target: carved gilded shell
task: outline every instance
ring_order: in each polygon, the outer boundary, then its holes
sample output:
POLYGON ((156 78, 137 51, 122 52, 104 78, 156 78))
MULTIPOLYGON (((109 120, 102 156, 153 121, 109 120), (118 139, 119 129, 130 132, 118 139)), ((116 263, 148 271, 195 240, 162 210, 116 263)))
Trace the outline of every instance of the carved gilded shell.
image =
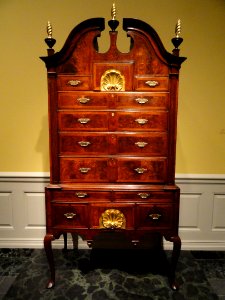
POLYGON ((101 91, 125 91, 125 79, 123 75, 122 75, 120 71, 114 69, 110 69, 110 70, 105 71, 101 78, 101 91))
POLYGON ((109 209, 102 213, 102 214, 99 221, 100 228, 113 229, 118 229, 122 228, 124 229, 126 225, 126 220, 124 214, 120 211, 116 209, 109 209))

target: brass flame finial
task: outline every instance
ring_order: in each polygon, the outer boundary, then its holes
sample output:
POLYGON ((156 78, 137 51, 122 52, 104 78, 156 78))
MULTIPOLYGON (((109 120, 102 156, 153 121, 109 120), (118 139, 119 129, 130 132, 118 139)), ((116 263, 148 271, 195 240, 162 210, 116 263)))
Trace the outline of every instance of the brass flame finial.
POLYGON ((50 21, 48 21, 47 24, 47 30, 48 38, 52 38, 52 27, 50 21))
POLYGON ((111 11, 111 15, 113 21, 114 20, 116 19, 116 8, 115 3, 113 3, 111 11))
POLYGON ((176 38, 179 38, 181 33, 181 21, 182 20, 178 19, 175 29, 176 38))

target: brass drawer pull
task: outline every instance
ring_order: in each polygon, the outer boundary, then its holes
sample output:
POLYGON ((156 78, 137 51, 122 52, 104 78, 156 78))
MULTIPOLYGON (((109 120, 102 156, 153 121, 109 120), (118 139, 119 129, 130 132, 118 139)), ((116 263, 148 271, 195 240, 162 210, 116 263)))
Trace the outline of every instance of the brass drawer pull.
POLYGON ((144 104, 148 102, 149 100, 146 98, 136 98, 135 101, 139 104, 144 104))
POLYGON ((86 147, 90 145, 91 143, 87 141, 79 141, 78 144, 82 147, 86 147))
POLYGON ((71 86, 77 86, 82 82, 79 80, 70 80, 70 82, 69 80, 67 84, 71 86))
POLYGON ((84 192, 77 192, 75 195, 79 198, 84 198, 88 196, 88 194, 84 192))
POLYGON ((83 173, 87 173, 92 169, 90 168, 81 167, 80 169, 79 167, 80 172, 83 173))
POLYGON ((69 213, 65 213, 64 216, 68 219, 73 219, 76 215, 76 213, 70 212, 69 213))
POLYGON ((89 102, 90 100, 90 98, 82 97, 80 98, 79 98, 76 100, 82 104, 85 104, 89 102))
POLYGON ((149 193, 138 193, 138 196, 143 199, 146 199, 151 196, 150 195, 149 193))
POLYGON ((147 123, 148 121, 148 119, 140 118, 136 119, 135 118, 135 122, 136 122, 141 125, 143 125, 147 123))
POLYGON ((86 124, 91 121, 90 120, 89 118, 88 118, 80 118, 79 117, 78 122, 82 124, 86 124))
POLYGON ((147 81, 144 83, 150 87, 154 87, 160 84, 159 83, 158 81, 154 81, 150 80, 148 81, 147 81))
POLYGON ((153 220, 158 220, 162 215, 161 214, 153 213, 154 214, 150 214, 149 217, 153 220))
POLYGON ((145 168, 135 168, 137 169, 133 169, 139 174, 142 174, 148 170, 145 168))
POLYGON ((140 148, 143 148, 149 144, 146 142, 137 142, 134 144, 140 148))

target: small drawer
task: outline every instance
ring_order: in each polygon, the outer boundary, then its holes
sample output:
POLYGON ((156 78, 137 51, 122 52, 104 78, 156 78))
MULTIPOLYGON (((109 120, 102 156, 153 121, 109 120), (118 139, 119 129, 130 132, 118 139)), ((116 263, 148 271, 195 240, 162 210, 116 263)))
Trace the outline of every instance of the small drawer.
POLYGON ((134 229, 134 219, 135 207, 133 204, 121 203, 103 203, 99 204, 91 204, 91 208, 90 206, 91 211, 90 216, 91 224, 91 228, 100 229, 134 229))
POLYGON ((108 135, 91 133, 74 133, 70 132, 72 133, 60 133, 59 135, 60 155, 72 155, 76 154, 81 155, 99 155, 108 154, 109 150, 108 135))
POLYGON ((168 116, 166 111, 153 111, 150 113, 142 112, 118 112, 117 117, 118 130, 129 131, 166 131, 167 129, 167 120, 168 116))
POLYGON ((169 94, 167 93, 163 93, 143 92, 136 93, 132 92, 130 92, 125 93, 118 93, 117 106, 119 108, 127 108, 132 109, 130 108, 145 109, 166 109, 168 108, 169 94))
POLYGON ((52 191, 51 194, 51 202, 53 203, 57 203, 72 202, 70 203, 77 202, 84 202, 103 201, 110 201, 108 200, 112 197, 110 191, 92 191, 84 189, 80 189, 78 190, 72 190, 66 191, 68 190, 56 191, 52 191))
POLYGON ((106 131, 108 128, 108 113, 104 112, 79 112, 75 113, 71 112, 64 112, 60 111, 58 115, 59 129, 62 131, 69 131, 73 130, 86 131, 106 131))
POLYGON ((74 228, 88 228, 88 219, 89 215, 88 210, 88 205, 86 204, 75 204, 77 205, 69 204, 61 204, 56 203, 52 204, 52 225, 53 227, 58 229, 69 228, 73 229, 74 228))
POLYGON ((135 82, 135 88, 136 90, 151 91, 168 91, 169 87, 169 82, 168 77, 136 77, 135 82))
POLYGON ((153 230, 157 229, 162 230, 160 229, 168 230, 172 229, 174 225, 174 221, 176 218, 176 216, 174 216, 175 210, 172 203, 158 204, 160 203, 151 205, 147 204, 141 204, 137 205, 137 215, 136 223, 137 229, 142 230, 153 230))
POLYGON ((167 159, 165 158, 145 158, 141 159, 133 158, 128 159, 124 158, 118 158, 118 182, 140 182, 159 183, 163 183, 166 181, 167 159))
POLYGON ((139 190, 130 192, 128 191, 124 192, 115 192, 115 201, 130 201, 136 203, 150 202, 151 203, 165 203, 169 202, 170 203, 172 202, 174 197, 172 192, 155 191, 149 190, 139 190))
POLYGON ((102 109, 107 108, 108 106, 109 98, 110 100, 113 96, 107 93, 95 92, 96 93, 90 92, 80 92, 76 91, 78 92, 59 92, 58 95, 58 105, 59 109, 70 109, 68 108, 74 109, 72 108, 81 109, 91 109, 89 108, 102 109))
POLYGON ((134 133, 130 134, 118 134, 117 136, 118 154, 128 155, 143 156, 167 156, 167 143, 168 145, 167 138, 167 133, 156 133, 150 132, 152 133, 138 134, 134 133))
POLYGON ((91 77, 89 76, 69 76, 63 75, 65 76, 60 75, 57 80, 58 86, 58 90, 61 91, 65 91, 84 90, 90 90, 91 88, 91 77))
POLYGON ((108 159, 106 158, 60 158, 60 181, 65 183, 66 182, 108 182, 108 159))

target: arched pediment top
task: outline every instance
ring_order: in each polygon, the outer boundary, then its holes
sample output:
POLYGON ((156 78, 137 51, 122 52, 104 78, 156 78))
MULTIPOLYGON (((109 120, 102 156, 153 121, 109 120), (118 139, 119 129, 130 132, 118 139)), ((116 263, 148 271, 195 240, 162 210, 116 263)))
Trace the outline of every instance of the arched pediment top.
MULTIPOLYGON (((152 26, 151 26, 145 22, 137 19, 131 18, 124 18, 123 21, 123 28, 132 39, 133 37, 133 33, 139 33, 140 35, 144 35, 147 40, 151 43, 151 45, 155 50, 168 65, 181 65, 181 63, 187 58, 177 56, 170 53, 166 50, 159 36, 152 26)), ((135 45, 135 40, 134 43, 135 45)))

